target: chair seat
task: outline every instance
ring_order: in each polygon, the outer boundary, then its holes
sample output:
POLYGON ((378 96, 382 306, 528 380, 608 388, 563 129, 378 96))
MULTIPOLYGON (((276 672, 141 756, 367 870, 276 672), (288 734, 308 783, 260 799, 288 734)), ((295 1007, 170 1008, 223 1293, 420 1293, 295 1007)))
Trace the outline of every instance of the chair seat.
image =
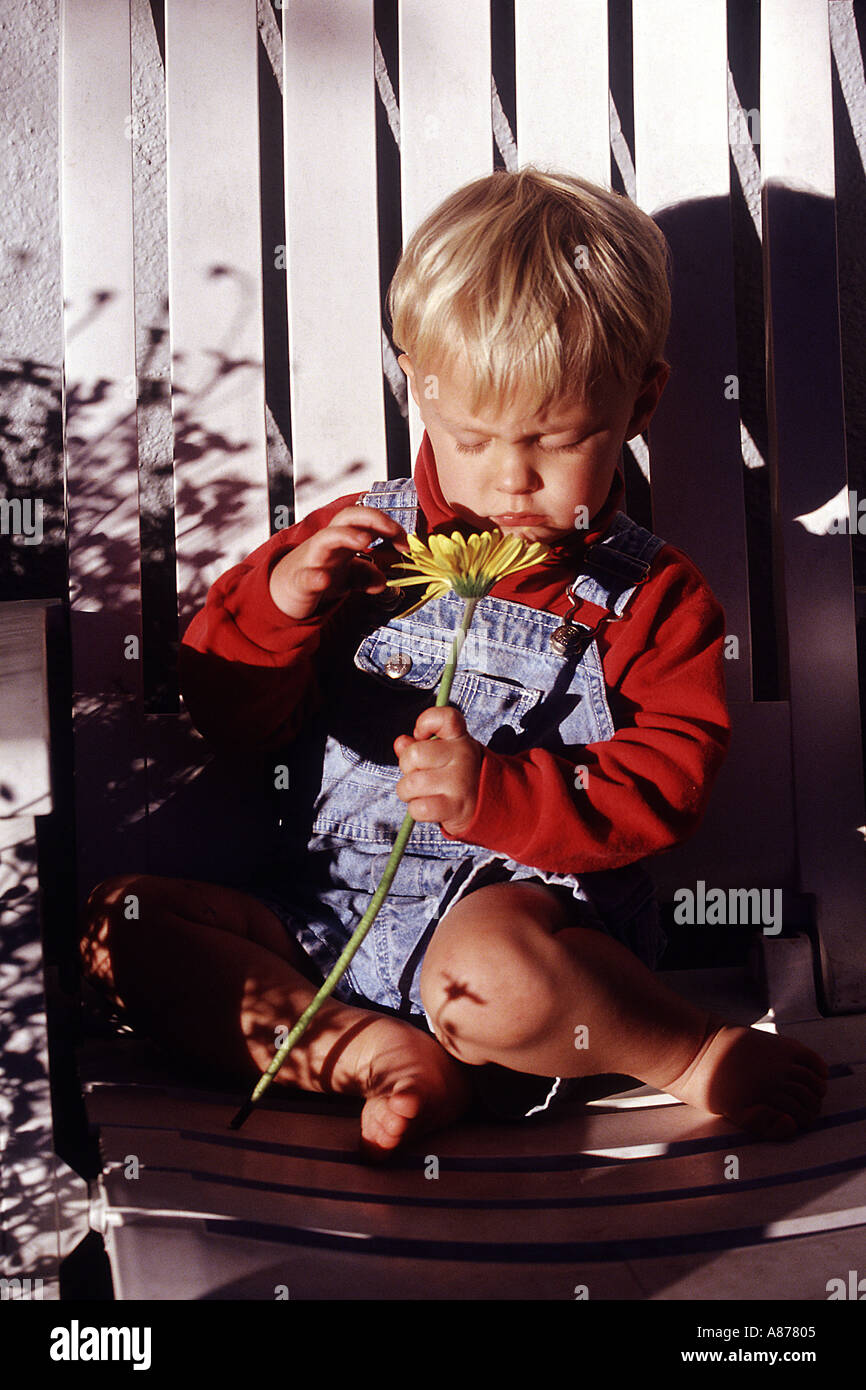
POLYGON ((529 1125, 467 1120, 406 1145, 384 1167, 364 1163, 357 1150, 360 1100, 271 1091, 237 1132, 228 1127, 242 1097, 202 1086, 200 1079, 172 1068, 153 1046, 129 1037, 88 1041, 79 1058, 89 1122, 99 1129, 104 1168, 96 1187, 91 1223, 103 1231, 119 1299, 574 1299, 581 1284, 593 1299, 742 1298, 825 1298, 828 1272, 852 1269, 866 1219, 866 1018, 799 1023, 789 1031, 824 1052, 832 1071, 821 1120, 814 1130, 782 1145, 760 1142, 645 1085, 583 1103, 571 1101, 529 1125))

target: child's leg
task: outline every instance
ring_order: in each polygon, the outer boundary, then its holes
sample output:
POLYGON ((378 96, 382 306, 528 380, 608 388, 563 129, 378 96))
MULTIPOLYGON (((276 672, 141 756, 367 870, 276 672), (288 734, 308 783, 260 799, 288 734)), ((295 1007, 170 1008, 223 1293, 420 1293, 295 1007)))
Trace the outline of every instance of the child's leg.
POLYGON ((815 1122, 828 1073, 822 1058, 799 1043, 757 1030, 733 1027, 676 995, 625 947, 596 929, 569 926, 569 912, 542 884, 490 884, 459 900, 439 924, 426 954, 421 977, 421 996, 438 1038, 453 1055, 471 1064, 493 1062, 520 1072, 571 1077, 605 1073, 627 1074, 766 1138, 785 1138, 815 1122))
MULTIPOLYGON (((307 958, 276 916, 253 897, 219 885, 144 875, 129 875, 106 880, 91 893, 81 930, 81 952, 86 976, 126 1012, 133 1024, 174 1054, 217 1070, 244 1093, 274 1059, 277 1026, 291 1027, 318 991, 307 958)), ((272 1083, 368 1097, 362 1116, 362 1148, 373 1158, 392 1148, 411 1132, 435 1129, 452 1121, 469 1103, 471 1089, 464 1070, 428 1035, 398 1019, 329 999, 325 1002, 272 1083)))

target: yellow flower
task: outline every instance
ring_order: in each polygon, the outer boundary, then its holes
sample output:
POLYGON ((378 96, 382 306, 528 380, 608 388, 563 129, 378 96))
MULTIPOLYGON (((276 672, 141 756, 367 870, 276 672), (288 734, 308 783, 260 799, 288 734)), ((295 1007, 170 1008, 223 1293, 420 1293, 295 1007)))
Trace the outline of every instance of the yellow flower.
POLYGON ((475 533, 466 538, 456 531, 449 537, 439 534, 431 535, 427 546, 412 533, 407 536, 411 559, 393 568, 408 570, 413 577, 387 580, 388 585, 400 589, 413 585, 423 585, 426 589, 418 603, 400 613, 400 617, 408 616, 429 601, 444 596, 450 589, 465 599, 485 597, 498 581, 507 576, 534 565, 547 556, 548 548, 540 542, 528 542, 516 535, 505 535, 498 529, 491 532, 475 533))

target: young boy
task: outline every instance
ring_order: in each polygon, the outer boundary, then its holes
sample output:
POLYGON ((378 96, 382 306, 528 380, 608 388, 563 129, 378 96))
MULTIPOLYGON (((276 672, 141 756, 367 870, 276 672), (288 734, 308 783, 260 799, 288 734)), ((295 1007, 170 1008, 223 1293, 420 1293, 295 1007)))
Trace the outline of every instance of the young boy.
POLYGON ((407 808, 417 823, 384 905, 348 971, 277 1075, 278 1084, 363 1095, 362 1150, 379 1158, 413 1135, 449 1124, 496 1083, 512 1081, 514 1113, 538 1111, 566 1090, 561 1080, 615 1072, 636 1078, 767 1139, 785 1138, 814 1123, 827 1084, 825 1062, 800 1043, 727 1023, 678 997, 653 975, 664 941, 643 859, 682 840, 698 825, 730 735, 723 680, 724 616, 693 563, 619 512, 621 446, 648 426, 670 372, 662 356, 670 317, 666 243, 653 222, 626 199, 575 178, 527 169, 476 180, 446 199, 409 240, 389 293, 395 343, 426 429, 414 475, 337 499, 270 540, 220 578, 186 633, 180 659, 183 696, 194 722, 216 749, 267 752, 290 768, 284 858, 270 877, 238 888, 125 874, 94 889, 82 949, 87 970, 156 1039, 249 1084, 273 1059, 277 1029, 289 1027, 308 1003, 368 906, 407 808), (545 560, 501 582, 478 604, 447 707, 432 706, 463 603, 451 593, 401 617, 416 600, 384 586, 413 529, 421 537, 496 528, 549 546, 545 560), (140 921, 127 922, 121 909, 126 892, 140 896, 140 921))

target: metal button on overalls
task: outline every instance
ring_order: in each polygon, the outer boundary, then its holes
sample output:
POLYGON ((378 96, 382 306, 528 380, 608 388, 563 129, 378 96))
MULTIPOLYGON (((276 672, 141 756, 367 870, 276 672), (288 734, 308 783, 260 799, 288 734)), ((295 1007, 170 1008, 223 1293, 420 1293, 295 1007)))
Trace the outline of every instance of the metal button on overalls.
POLYGON ((397 679, 406 675, 412 667, 412 660, 406 653, 397 653, 388 657, 384 664, 384 670, 390 678, 397 679))

